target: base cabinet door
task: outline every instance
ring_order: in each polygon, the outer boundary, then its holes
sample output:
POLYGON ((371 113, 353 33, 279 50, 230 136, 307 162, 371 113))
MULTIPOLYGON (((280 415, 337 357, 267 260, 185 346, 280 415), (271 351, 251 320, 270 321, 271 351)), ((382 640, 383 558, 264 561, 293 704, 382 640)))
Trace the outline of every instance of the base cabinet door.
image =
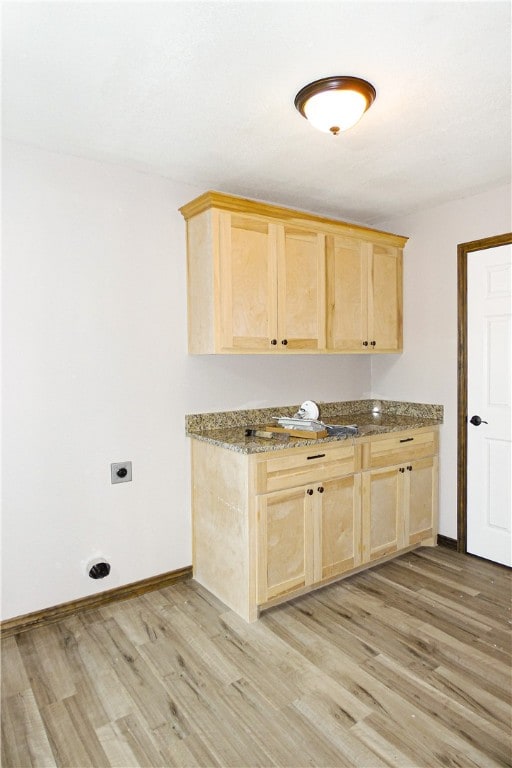
POLYGON ((272 493, 258 497, 257 504, 258 528, 258 555, 257 600, 259 604, 264 603, 276 596, 301 588, 313 582, 313 513, 312 494, 308 494, 305 487, 272 493))
POLYGON ((438 470, 438 456, 432 456, 409 461, 399 466, 388 467, 363 473, 363 562, 369 562, 409 546, 415 545, 437 536, 438 470))
POLYGON ((363 495, 362 529, 363 547, 363 562, 369 562, 397 551, 402 547, 403 535, 403 496, 404 492, 401 467, 387 467, 362 473, 363 495))
POLYGON ((321 480, 300 488, 280 491, 258 496, 258 604, 263 603, 282 594, 289 593, 345 572, 357 566, 361 562, 360 473, 325 481, 321 480))
POLYGON ((320 526, 320 566, 316 574, 317 579, 325 579, 335 576, 358 566, 361 561, 361 505, 360 498, 361 474, 359 473, 322 483, 321 507, 319 516, 320 526))
POLYGON ((405 504, 405 523, 406 537, 405 546, 412 545, 437 535, 437 512, 438 460, 437 455, 408 463, 403 477, 406 483, 405 504))

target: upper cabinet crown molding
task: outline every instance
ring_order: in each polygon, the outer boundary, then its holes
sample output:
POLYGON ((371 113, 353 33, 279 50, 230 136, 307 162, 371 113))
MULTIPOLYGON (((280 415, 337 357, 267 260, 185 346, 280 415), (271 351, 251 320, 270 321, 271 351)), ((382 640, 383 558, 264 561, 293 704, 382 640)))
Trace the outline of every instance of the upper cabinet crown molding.
POLYGON ((214 192, 208 192, 180 209, 187 223, 188 329, 190 354, 390 353, 402 350, 402 249, 408 238, 289 209, 214 192))
POLYGON ((179 210, 186 221, 199 214, 212 208, 238 213, 248 213, 274 219, 278 219, 289 224, 299 224, 316 225, 318 229, 327 234, 342 234, 371 240, 373 243, 382 239, 388 244, 403 248, 407 241, 407 237, 365 227, 360 225, 322 216, 312 213, 288 208, 260 201, 252 200, 215 191, 208 191, 183 206, 179 210))

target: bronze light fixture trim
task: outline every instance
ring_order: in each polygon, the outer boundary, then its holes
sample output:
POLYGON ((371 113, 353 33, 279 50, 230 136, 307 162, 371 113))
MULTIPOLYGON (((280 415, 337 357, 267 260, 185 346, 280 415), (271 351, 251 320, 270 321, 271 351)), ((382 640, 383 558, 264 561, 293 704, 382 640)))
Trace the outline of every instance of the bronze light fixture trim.
POLYGON ((316 127, 320 130, 336 135, 341 131, 347 130, 354 125, 371 105, 376 97, 376 91, 373 85, 367 81, 356 77, 348 76, 331 76, 314 81, 305 86, 297 93, 294 103, 298 111, 316 127))

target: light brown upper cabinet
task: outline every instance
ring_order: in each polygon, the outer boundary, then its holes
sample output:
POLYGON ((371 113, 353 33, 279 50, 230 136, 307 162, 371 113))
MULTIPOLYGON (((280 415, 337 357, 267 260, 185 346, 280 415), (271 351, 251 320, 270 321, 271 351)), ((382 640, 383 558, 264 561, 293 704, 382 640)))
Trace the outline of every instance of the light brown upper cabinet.
POLYGON ((275 206, 209 191, 180 209, 187 222, 188 309, 189 352, 195 354, 270 353, 274 354, 313 353, 395 352, 401 349, 402 248, 406 238, 275 206))
POLYGON ((328 236, 326 240, 327 304, 327 345, 329 350, 348 353, 359 352, 398 352, 402 350, 402 250, 397 246, 340 236, 328 236))
POLYGON ((275 347, 291 350, 314 351, 325 347, 325 252, 324 237, 321 233, 277 222, 263 220, 259 217, 222 211, 217 215, 219 230, 219 302, 220 322, 218 327, 221 352, 250 351, 268 352, 275 347))

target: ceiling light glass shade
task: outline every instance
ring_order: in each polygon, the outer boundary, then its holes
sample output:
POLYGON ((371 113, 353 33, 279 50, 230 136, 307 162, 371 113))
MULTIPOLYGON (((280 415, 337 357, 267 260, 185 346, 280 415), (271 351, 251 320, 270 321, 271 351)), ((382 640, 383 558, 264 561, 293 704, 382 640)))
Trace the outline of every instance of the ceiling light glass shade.
POLYGON ((364 113, 372 103, 376 95, 374 87, 366 81, 353 77, 328 77, 314 82, 301 89, 295 98, 295 105, 299 112, 311 122, 319 130, 336 135, 341 131, 345 131, 357 123, 364 113))

